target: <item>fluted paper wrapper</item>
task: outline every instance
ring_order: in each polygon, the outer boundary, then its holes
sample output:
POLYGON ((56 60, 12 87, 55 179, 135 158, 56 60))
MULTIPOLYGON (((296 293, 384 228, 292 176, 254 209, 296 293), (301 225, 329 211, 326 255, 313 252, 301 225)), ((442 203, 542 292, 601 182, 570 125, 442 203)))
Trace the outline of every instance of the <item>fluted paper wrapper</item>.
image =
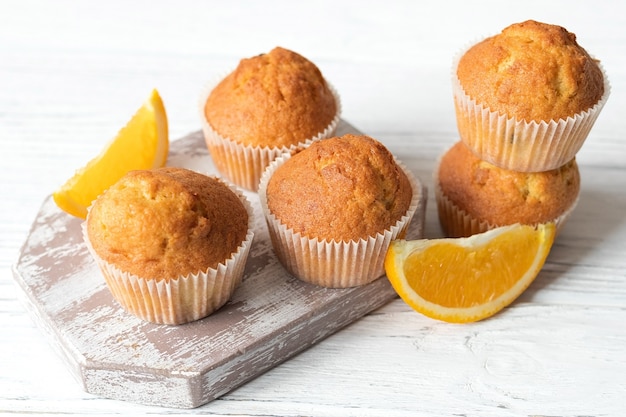
POLYGON ((334 96, 337 107, 337 113, 329 125, 322 131, 312 138, 303 139, 300 143, 287 147, 253 146, 245 145, 220 135, 207 121, 205 113, 205 104, 213 89, 225 76, 221 76, 210 82, 204 87, 199 100, 199 110, 205 142, 215 165, 220 174, 235 184, 255 193, 258 189, 260 179, 266 167, 277 157, 283 154, 297 151, 307 146, 315 141, 331 137, 334 133, 340 120, 341 108, 340 96, 331 84, 327 82, 329 88, 334 96))
POLYGON ((466 94, 457 76, 457 65, 465 50, 455 57, 453 64, 452 85, 458 130, 462 141, 481 159, 505 169, 523 172, 540 172, 558 168, 573 159, 582 146, 607 100, 610 93, 610 85, 604 69, 600 66, 604 79, 604 93, 600 100, 591 108, 567 118, 567 119, 526 122, 489 110, 466 94))
POLYGON ((83 238, 89 251, 95 260, 104 277, 109 290, 118 303, 128 312, 146 321, 159 324, 178 325, 204 318, 217 310, 227 302, 241 282, 254 234, 252 228, 254 223, 252 206, 242 193, 231 186, 229 187, 238 195, 246 208, 249 218, 247 236, 230 258, 221 263, 216 267, 188 275, 159 280, 148 277, 141 277, 121 270, 114 265, 103 260, 94 250, 89 240, 85 221, 82 225, 83 238))
POLYGON ((329 288, 345 288, 365 285, 384 275, 384 259, 391 241, 405 236, 412 219, 416 214, 423 215, 426 201, 426 189, 417 178, 400 162, 396 161, 406 174, 411 184, 413 195, 407 212, 393 226, 381 233, 356 241, 345 242, 327 241, 305 237, 289 228, 273 215, 268 208, 266 191, 269 180, 278 167, 292 156, 288 154, 284 154, 271 163, 262 176, 259 188, 259 197, 268 227, 273 248, 280 262, 290 274, 305 282, 329 288))
MULTIPOLYGON (((491 223, 483 219, 479 219, 474 217, 459 207, 445 195, 438 181, 438 163, 433 175, 434 181, 434 189, 439 220, 444 233, 448 237, 468 237, 475 234, 481 233, 500 226, 507 226, 504 224, 497 224, 491 223)), ((557 233, 561 230, 578 203, 580 193, 580 189, 575 200, 563 213, 556 218, 549 220, 555 223, 557 233)))

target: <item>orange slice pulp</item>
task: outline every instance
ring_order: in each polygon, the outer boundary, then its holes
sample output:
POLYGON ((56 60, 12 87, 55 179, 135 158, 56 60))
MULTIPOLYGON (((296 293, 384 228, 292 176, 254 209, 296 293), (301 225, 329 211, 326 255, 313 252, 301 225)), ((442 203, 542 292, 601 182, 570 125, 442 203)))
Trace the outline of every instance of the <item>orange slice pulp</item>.
POLYGON ((465 238, 451 238, 424 240, 397 240, 391 243, 385 259, 385 268, 389 280, 400 297, 415 310, 429 317, 449 322, 463 323, 481 320, 493 315, 514 301, 533 281, 543 266, 552 246, 555 236, 555 224, 550 223, 533 226, 516 224, 497 228, 465 238))
POLYGON ((169 150, 168 125, 167 117, 162 100, 157 90, 153 90, 150 96, 137 111, 112 141, 110 141, 100 153, 79 170, 53 193, 53 199, 60 208, 71 215, 84 219, 92 201, 129 171, 139 169, 149 169, 165 166, 169 150))

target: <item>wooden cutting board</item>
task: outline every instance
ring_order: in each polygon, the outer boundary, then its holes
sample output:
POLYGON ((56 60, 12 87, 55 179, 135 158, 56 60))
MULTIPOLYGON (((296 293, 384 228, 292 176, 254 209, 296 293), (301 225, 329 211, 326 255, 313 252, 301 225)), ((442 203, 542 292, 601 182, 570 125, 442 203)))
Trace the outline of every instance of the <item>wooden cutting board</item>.
MULTIPOLYGON (((145 322, 125 312, 112 297, 99 271, 87 251, 80 233, 80 220, 63 213, 48 196, 43 203, 13 268, 14 277, 20 288, 24 303, 85 391, 99 396, 145 404, 179 408, 193 408, 209 402, 273 367, 396 297, 395 293, 385 276, 364 287, 345 289, 328 289, 301 282, 287 273, 275 257, 256 193, 246 192, 255 209, 255 235, 242 284, 228 303, 217 312, 202 320, 179 326, 159 325, 145 322)), ((198 131, 171 143, 168 165, 185 167, 209 174, 218 175, 204 144, 202 133, 198 131)), ((423 187, 422 201, 409 230, 408 238, 420 238, 423 232, 426 191, 423 187)), ((359 132, 343 120, 338 127, 337 135, 359 132)))

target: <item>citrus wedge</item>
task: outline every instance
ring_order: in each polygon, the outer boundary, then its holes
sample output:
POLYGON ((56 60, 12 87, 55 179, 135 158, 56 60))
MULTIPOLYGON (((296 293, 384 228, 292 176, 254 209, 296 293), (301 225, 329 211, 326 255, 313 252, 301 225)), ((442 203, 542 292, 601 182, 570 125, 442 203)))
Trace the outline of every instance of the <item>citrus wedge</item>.
POLYGON ((392 242, 385 258, 385 267, 388 278, 398 295, 413 309, 429 317, 443 321, 459 323, 473 322, 490 317, 514 301, 533 281, 543 266, 552 246, 555 236, 555 224, 549 223, 536 226, 518 224, 496 228, 483 233, 464 238, 451 238, 424 240, 397 240, 392 242))
POLYGON ((53 199, 60 208, 71 215, 84 219, 87 213, 87 209, 94 199, 128 172, 132 170, 157 168, 165 165, 169 149, 168 124, 165 109, 161 98, 157 90, 153 90, 150 96, 111 142, 107 144, 101 153, 76 172, 66 183, 53 193, 53 199))

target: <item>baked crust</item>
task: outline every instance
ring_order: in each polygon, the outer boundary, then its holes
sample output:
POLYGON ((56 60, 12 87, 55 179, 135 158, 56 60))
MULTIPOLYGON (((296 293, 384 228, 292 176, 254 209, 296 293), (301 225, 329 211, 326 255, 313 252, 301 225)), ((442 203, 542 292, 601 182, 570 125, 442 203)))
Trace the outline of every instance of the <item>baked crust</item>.
POLYGON ((544 172, 526 173, 502 169, 477 158, 462 142, 458 142, 442 156, 437 173, 438 185, 443 193, 451 202, 474 218, 492 225, 505 225, 517 223, 534 224, 553 221, 575 203, 580 187, 580 175, 575 158, 560 168, 544 172))
POLYGON ((277 169, 268 182, 267 191, 268 208, 283 224, 306 237, 324 240, 347 241, 360 239, 375 235, 390 227, 405 214, 409 207, 412 196, 411 186, 406 175, 396 163, 392 154, 379 142, 367 136, 347 134, 313 143, 308 148, 293 156, 277 169))
POLYGON ((218 84, 210 94, 205 105, 205 115, 209 124, 222 136, 245 145, 255 146, 286 147, 297 144, 315 136, 331 124, 338 110, 334 95, 317 66, 299 54, 283 48, 277 47, 268 53, 241 60, 237 68, 218 84))
POLYGON ((493 111, 521 120, 537 122, 564 119, 593 107, 600 99, 604 92, 603 74, 597 62, 577 42, 574 34, 559 26, 529 20, 508 26, 501 33, 483 40, 470 48, 460 59, 456 72, 458 78, 464 90, 472 99, 493 111))
POLYGON ((96 200, 89 212, 87 220, 87 231, 90 243, 97 254, 104 260, 124 271, 149 279, 167 280, 213 268, 230 257, 246 237, 248 225, 248 215, 245 207, 237 195, 219 180, 183 168, 167 167, 153 170, 131 171, 96 200))

